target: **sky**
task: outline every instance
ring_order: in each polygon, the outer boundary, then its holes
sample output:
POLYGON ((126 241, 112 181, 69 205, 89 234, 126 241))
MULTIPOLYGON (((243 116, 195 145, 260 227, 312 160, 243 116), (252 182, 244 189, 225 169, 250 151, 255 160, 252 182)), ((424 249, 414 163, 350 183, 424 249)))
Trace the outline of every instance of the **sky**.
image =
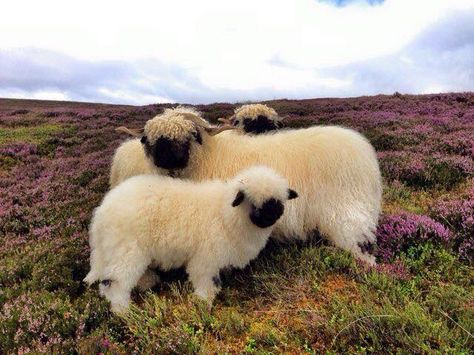
POLYGON ((399 92, 415 94, 460 91, 474 91, 474 0, 203 0, 197 1, 123 0, 84 0, 77 2, 58 0, 16 0, 3 3, 0 15, 0 97, 29 98, 131 104, 174 102, 194 104, 199 103, 256 101, 283 98, 345 97, 399 92))

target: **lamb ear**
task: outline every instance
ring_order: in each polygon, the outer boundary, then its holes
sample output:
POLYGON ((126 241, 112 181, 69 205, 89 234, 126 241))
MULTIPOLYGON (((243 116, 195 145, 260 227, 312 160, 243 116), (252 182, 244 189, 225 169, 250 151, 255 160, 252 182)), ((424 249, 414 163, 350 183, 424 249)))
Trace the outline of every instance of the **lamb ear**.
POLYGON ((240 205, 243 201, 245 197, 245 194, 240 190, 239 190, 233 202, 232 203, 232 207, 236 207, 240 205))
POLYGON ((289 200, 294 199, 298 197, 298 193, 294 190, 292 189, 288 189, 288 198, 289 200))

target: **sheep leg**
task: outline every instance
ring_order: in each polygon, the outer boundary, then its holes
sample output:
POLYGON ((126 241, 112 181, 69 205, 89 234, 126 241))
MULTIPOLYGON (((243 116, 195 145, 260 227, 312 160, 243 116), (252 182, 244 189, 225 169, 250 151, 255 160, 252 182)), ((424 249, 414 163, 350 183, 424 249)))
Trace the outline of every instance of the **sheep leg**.
MULTIPOLYGON (((207 301, 210 304, 212 304, 215 297, 220 290, 220 287, 217 287, 213 279, 215 276, 206 275, 198 278, 194 278, 194 281, 191 281, 193 285, 194 290, 194 294, 200 298, 207 301)), ((191 275, 190 278, 191 280, 191 275)))
POLYGON ((105 284, 101 283, 99 286, 100 294, 105 297, 111 304, 111 308, 112 312, 117 313, 122 313, 128 308, 130 301, 131 288, 127 287, 121 281, 117 280, 111 280, 109 284, 105 284))
POLYGON ((352 234, 347 236, 346 235, 347 239, 340 247, 351 252, 356 259, 361 260, 372 266, 376 264, 375 256, 371 254, 371 250, 373 250, 373 245, 375 244, 375 240, 371 240, 373 236, 367 236, 364 234, 352 234))
POLYGON ((375 256, 371 254, 370 250, 373 248, 374 243, 366 241, 366 237, 359 236, 355 235, 350 235, 345 237, 340 235, 335 238, 329 238, 336 246, 348 251, 357 259, 363 261, 368 264, 372 266, 376 264, 375 256), (362 242, 358 242, 357 239, 362 239, 362 242))
POLYGON ((376 242, 376 238, 373 231, 375 223, 374 223, 363 218, 360 219, 348 220, 331 228, 331 233, 327 234, 329 240, 339 247, 350 252, 355 258, 363 261, 372 266, 376 264, 375 256, 372 253, 376 242))
POLYGON ((215 297, 221 288, 221 283, 218 270, 211 270, 204 272, 198 268, 194 267, 190 263, 190 267, 187 268, 188 275, 194 289, 194 294, 198 297, 206 301, 211 305, 215 297))
POLYGON ((376 266, 376 261, 375 256, 371 254, 372 253, 368 250, 372 250, 374 244, 372 243, 365 242, 361 243, 357 243, 357 245, 352 247, 351 252, 356 258, 363 261, 372 266, 376 266))
POLYGON ((145 291, 152 288, 160 282, 160 277, 154 271, 149 268, 147 268, 147 269, 143 275, 142 275, 137 284, 138 288, 142 291, 145 291))
POLYGON ((129 307, 131 292, 147 269, 149 262, 140 252, 134 252, 129 249, 127 255, 122 257, 116 256, 117 264, 108 265, 106 269, 105 275, 110 275, 107 282, 102 281, 99 287, 101 295, 105 296, 111 302, 111 310, 116 313, 124 312, 129 307))

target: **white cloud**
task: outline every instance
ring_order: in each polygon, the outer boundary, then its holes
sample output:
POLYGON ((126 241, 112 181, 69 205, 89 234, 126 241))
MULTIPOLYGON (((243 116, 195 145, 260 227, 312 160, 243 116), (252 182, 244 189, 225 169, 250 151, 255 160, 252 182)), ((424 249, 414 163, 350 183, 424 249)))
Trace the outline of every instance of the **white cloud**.
POLYGON ((15 90, 11 91, 9 90, 5 91, 0 88, 0 97, 12 97, 20 99, 28 99, 47 100, 64 101, 68 101, 72 100, 68 95, 63 92, 59 91, 51 90, 41 90, 33 91, 15 90))
MULTIPOLYGON (((347 70, 357 68, 359 63, 368 63, 398 55, 397 65, 416 66, 421 56, 410 46, 424 32, 439 25, 448 14, 474 9, 474 0, 388 0, 373 7, 362 1, 356 1, 340 8, 318 0, 242 0, 233 2, 213 0, 189 1, 160 1, 84 0, 76 4, 57 0, 30 1, 18 0, 4 3, 0 15, 0 48, 5 53, 19 53, 4 51, 13 48, 38 48, 37 53, 29 51, 30 59, 23 56, 22 65, 28 63, 32 71, 24 73, 18 63, 10 62, 11 70, 4 70, 0 80, 0 90, 15 89, 14 81, 30 82, 30 92, 62 90, 68 97, 95 100, 124 101, 132 103, 163 101, 207 101, 271 98, 286 94, 292 97, 366 93, 367 88, 353 81, 358 72, 347 74, 347 70), (48 68, 49 78, 35 71, 48 68), (27 80, 30 75, 39 77, 37 81, 27 80)), ((449 85, 434 82, 429 87, 453 87, 449 85)), ((375 79, 370 89, 375 92, 380 88, 375 79)))

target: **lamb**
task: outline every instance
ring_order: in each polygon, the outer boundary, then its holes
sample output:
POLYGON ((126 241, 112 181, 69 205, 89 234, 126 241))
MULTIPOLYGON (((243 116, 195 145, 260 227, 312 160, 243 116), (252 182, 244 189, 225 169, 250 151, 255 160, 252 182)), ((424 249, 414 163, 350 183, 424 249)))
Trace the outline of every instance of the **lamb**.
POLYGON ((297 197, 298 193, 288 187, 288 182, 269 167, 255 166, 241 172, 230 181, 214 180, 200 183, 156 175, 142 175, 128 179, 107 193, 101 205, 95 210, 90 228, 91 269, 84 281, 90 284, 100 280, 100 293, 110 300, 112 311, 121 312, 129 306, 131 289, 142 279, 157 279, 147 267, 151 264, 165 270, 185 266, 196 295, 212 304, 213 299, 220 289, 219 270, 229 267, 243 268, 257 256, 266 243, 276 222, 283 214, 286 201, 297 197))
POLYGON ((304 239, 316 230, 337 246, 352 253, 355 257, 372 265, 375 265, 375 257, 370 253, 375 242, 375 231, 381 209, 382 184, 380 171, 375 151, 369 142, 360 134, 350 129, 334 126, 321 126, 299 129, 277 131, 271 134, 257 135, 241 135, 229 130, 213 136, 205 133, 210 125, 188 116, 202 133, 200 142, 194 142, 184 148, 188 158, 185 167, 176 163, 182 152, 180 149, 154 150, 154 161, 165 159, 176 162, 167 166, 157 164, 157 167, 171 169, 174 175, 198 181, 216 178, 224 179, 233 176, 240 170, 256 164, 266 164, 288 179, 289 183, 299 191, 301 198, 289 207, 287 212, 276 225, 273 236, 278 239, 304 239))
POLYGON ((243 105, 234 111, 234 115, 227 119, 223 118, 219 119, 220 122, 232 125, 242 130, 248 134, 260 134, 275 130, 282 128, 282 119, 273 108, 263 104, 246 104, 248 105, 243 105))

